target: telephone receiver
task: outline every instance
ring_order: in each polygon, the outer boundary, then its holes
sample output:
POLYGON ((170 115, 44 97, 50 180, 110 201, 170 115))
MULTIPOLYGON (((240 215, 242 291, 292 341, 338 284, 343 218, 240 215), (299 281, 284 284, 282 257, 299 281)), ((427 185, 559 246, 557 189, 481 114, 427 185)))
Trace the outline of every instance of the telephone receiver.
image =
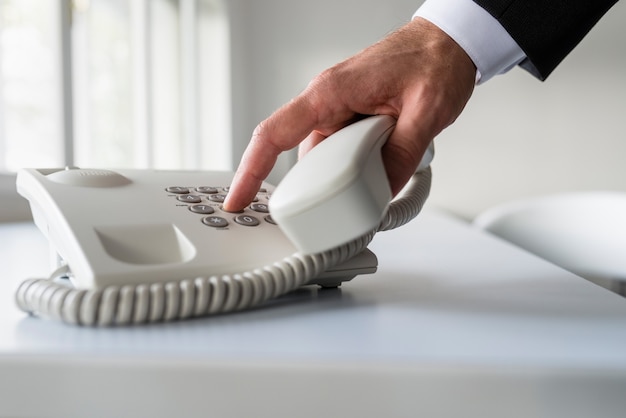
POLYGON ((360 274, 376 272, 377 259, 367 246, 377 231, 397 228, 417 215, 428 196, 431 180, 429 164, 433 155, 431 146, 412 180, 393 202, 380 151, 395 126, 395 119, 388 116, 372 116, 341 129, 314 148, 291 169, 277 187, 265 182, 253 202, 240 213, 225 212, 221 206, 233 176, 232 172, 214 171, 110 170, 73 168, 57 169, 22 169, 17 174, 17 191, 29 201, 35 224, 50 242, 57 268, 49 278, 26 279, 17 289, 16 302, 24 312, 76 325, 99 326, 127 325, 177 320, 247 309, 305 285, 315 284, 325 287, 336 287, 360 274))

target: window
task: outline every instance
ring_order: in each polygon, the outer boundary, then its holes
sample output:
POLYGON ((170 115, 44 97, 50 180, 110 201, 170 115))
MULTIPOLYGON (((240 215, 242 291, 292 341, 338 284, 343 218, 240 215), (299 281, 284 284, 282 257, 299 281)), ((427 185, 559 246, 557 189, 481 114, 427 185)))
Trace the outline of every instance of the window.
POLYGON ((218 0, 0 0, 0 170, 14 171, 22 167, 48 167, 70 165, 89 167, 127 167, 173 169, 231 169, 228 28, 224 5, 218 0))

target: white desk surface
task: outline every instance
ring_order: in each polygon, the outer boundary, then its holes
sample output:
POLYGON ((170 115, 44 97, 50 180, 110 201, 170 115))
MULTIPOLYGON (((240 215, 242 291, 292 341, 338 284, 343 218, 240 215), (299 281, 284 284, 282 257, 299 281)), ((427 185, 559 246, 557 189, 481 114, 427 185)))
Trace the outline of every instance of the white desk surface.
POLYGON ((188 416, 242 417, 457 416, 474 417, 626 417, 626 300, 437 211, 429 210, 405 227, 378 235, 370 247, 380 259, 377 274, 358 277, 338 290, 303 289, 264 308, 230 315, 142 327, 111 329, 79 328, 26 316, 15 308, 12 293, 22 278, 47 274, 48 248, 33 224, 0 224, 0 264, 4 270, 0 282, 0 416, 161 417, 188 416))

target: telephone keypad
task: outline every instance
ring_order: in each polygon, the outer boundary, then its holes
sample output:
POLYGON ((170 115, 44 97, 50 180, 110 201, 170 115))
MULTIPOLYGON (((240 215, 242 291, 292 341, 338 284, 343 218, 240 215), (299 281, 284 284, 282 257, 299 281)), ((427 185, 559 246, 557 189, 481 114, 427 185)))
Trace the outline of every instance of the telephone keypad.
POLYGON ((277 225, 269 213, 269 208, 267 204, 262 202, 261 199, 266 203, 269 199, 269 195, 266 189, 263 188, 259 190, 260 195, 255 196, 252 203, 245 209, 236 213, 226 212, 219 204, 223 203, 230 187, 210 186, 184 187, 179 186, 172 186, 164 188, 166 192, 173 194, 177 201, 190 204, 187 207, 190 212, 202 215, 210 215, 201 218, 201 222, 205 225, 217 228, 224 228, 230 225, 230 220, 236 224, 247 227, 254 227, 259 225, 264 222, 272 225, 277 225), (215 212, 219 210, 228 216, 218 216, 215 212), (264 217, 261 218, 249 213, 251 211, 264 217), (206 200, 208 203, 201 203, 206 200))

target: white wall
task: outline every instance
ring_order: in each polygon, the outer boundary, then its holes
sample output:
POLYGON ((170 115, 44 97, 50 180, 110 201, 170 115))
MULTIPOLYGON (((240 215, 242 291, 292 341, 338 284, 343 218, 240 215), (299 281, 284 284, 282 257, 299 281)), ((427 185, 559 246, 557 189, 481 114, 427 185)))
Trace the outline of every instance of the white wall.
POLYGON ((12 173, 0 172, 0 222, 10 222, 23 221, 31 219, 29 207, 27 201, 19 196, 17 193, 15 182, 17 177, 12 173))
MULTIPOLYGON (((617 4, 583 42, 543 84, 518 68, 478 88, 466 110, 456 123, 437 138, 437 154, 434 165, 434 188, 429 203, 468 218, 497 203, 520 197, 562 191, 594 189, 626 190, 626 61, 625 39, 626 3, 617 4)), ((281 0, 229 0, 233 53, 233 103, 235 158, 239 157, 256 123, 299 92, 315 74, 372 43, 408 20, 418 5, 419 0, 399 0, 392 2, 368 0, 327 0, 307 1, 281 0)), ((275 183, 293 161, 293 157, 281 161, 271 178, 275 183)))

